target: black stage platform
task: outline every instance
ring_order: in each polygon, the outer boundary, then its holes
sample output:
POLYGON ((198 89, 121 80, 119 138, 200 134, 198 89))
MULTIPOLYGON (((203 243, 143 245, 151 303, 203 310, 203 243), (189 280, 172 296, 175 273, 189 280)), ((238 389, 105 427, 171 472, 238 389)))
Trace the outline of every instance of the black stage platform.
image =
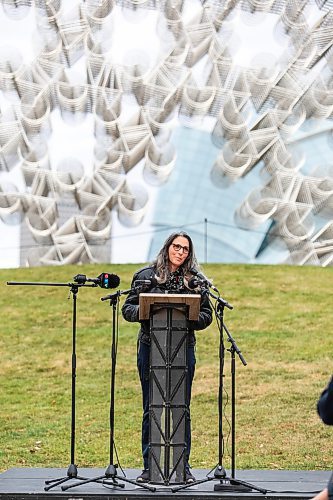
MULTIPOLYGON (((19 500, 23 499, 40 500, 50 498, 54 500, 74 499, 105 500, 138 500, 152 498, 165 500, 168 498, 190 500, 200 500, 221 497, 234 500, 238 498, 249 499, 295 499, 299 500, 311 498, 319 491, 325 487, 331 471, 254 470, 241 470, 236 472, 235 476, 236 480, 243 481, 253 486, 268 491, 263 493, 254 489, 247 491, 236 491, 228 489, 228 484, 219 491, 214 491, 214 486, 221 483, 215 480, 195 485, 189 488, 173 492, 174 485, 170 486, 156 485, 156 491, 152 492, 123 481, 124 488, 109 486, 99 483, 92 483, 84 484, 62 491, 60 484, 48 491, 44 491, 45 481, 56 478, 67 477, 67 469, 53 468, 14 468, 0 474, 0 500, 19 500)), ((78 469, 78 475, 89 479, 103 475, 106 469, 88 468, 78 469)), ((133 469, 128 469, 124 471, 126 478, 133 480, 141 471, 133 469)), ((204 479, 208 473, 208 470, 192 469, 196 479, 204 479)), ((71 479, 62 484, 67 485, 72 484, 78 480, 71 479)), ((122 471, 118 469, 118 475, 122 477, 122 471)), ((122 483, 121 478, 118 483, 122 483)))

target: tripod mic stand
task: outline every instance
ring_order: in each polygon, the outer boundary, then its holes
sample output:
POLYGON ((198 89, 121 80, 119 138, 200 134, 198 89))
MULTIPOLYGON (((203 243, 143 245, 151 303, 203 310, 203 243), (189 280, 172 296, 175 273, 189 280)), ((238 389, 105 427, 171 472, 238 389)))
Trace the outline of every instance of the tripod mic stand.
POLYGON ((45 492, 71 479, 85 479, 78 475, 77 465, 75 463, 75 432, 76 422, 75 424, 76 416, 76 324, 77 296, 79 288, 83 286, 92 287, 96 287, 97 284, 86 285, 82 283, 61 283, 17 282, 7 282, 7 285, 32 285, 47 286, 70 287, 70 292, 73 298, 72 330, 72 351, 71 364, 72 368, 71 375, 71 426, 70 449, 70 464, 68 468, 66 476, 59 478, 45 481, 46 486, 44 488, 45 492))
POLYGON ((100 299, 103 301, 110 300, 110 307, 112 304, 112 330, 111 353, 111 366, 110 389, 110 430, 109 453, 109 463, 104 474, 90 479, 84 478, 78 478, 82 480, 66 486, 62 486, 63 491, 73 487, 94 482, 97 482, 106 485, 124 488, 124 484, 118 482, 118 480, 138 486, 151 491, 156 491, 156 488, 145 484, 140 484, 135 481, 119 475, 117 473, 117 469, 118 465, 114 463, 113 457, 114 447, 114 400, 115 384, 116 362, 117 349, 116 348, 116 331, 118 328, 117 314, 116 314, 120 296, 124 294, 128 294, 131 290, 131 289, 123 291, 118 291, 100 299))
POLYGON ((234 309, 231 305, 221 297, 213 294, 207 287, 203 292, 216 299, 215 311, 219 332, 219 379, 218 402, 219 429, 218 438, 219 447, 218 456, 218 463, 214 471, 214 476, 209 476, 204 479, 187 484, 178 487, 172 488, 172 493, 196 485, 215 480, 220 482, 214 485, 214 491, 237 492, 249 492, 253 490, 266 494, 267 490, 260 488, 241 480, 235 479, 235 397, 236 373, 235 352, 238 355, 243 365, 247 364, 235 341, 224 323, 224 308, 234 309), (232 440, 231 449, 231 477, 228 477, 225 469, 223 465, 223 389, 224 367, 224 354, 225 350, 223 336, 223 331, 226 331, 231 346, 228 350, 231 354, 231 436, 232 440))

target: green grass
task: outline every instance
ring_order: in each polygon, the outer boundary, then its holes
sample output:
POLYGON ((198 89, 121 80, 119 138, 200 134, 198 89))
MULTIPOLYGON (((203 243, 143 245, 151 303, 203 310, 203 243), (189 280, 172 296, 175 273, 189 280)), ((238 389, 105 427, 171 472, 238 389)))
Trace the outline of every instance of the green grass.
MULTIPOLYGON (((333 268, 232 265, 207 265, 204 270, 235 309, 225 309, 224 320, 247 362, 244 367, 236 355, 236 468, 285 469, 328 469, 332 467, 331 446, 333 429, 323 424, 315 412, 317 399, 333 371, 332 296, 333 268)), ((72 302, 68 287, 7 286, 6 281, 69 283, 78 272, 94 277, 111 266, 87 265, 0 271, 1 330, 0 343, 1 360, 0 371, 0 471, 19 466, 48 467, 65 467, 70 461, 72 302)), ((77 366, 76 463, 80 466, 106 466, 109 460, 110 349, 112 322, 112 307, 99 299, 109 291, 86 287, 79 291, 77 301, 77 366)), ((191 408, 193 433, 191 461, 193 467, 213 468, 218 459, 218 349, 219 335, 215 321, 208 329, 197 334, 197 363, 191 408)), ((140 439, 141 425, 141 396, 136 368, 136 345, 138 325, 127 323, 120 316, 117 365, 115 423, 115 439, 120 461, 123 467, 141 467, 140 439)), ((230 468, 230 353, 226 350, 224 389, 225 418, 223 424, 226 446, 224 465, 230 468)), ((128 289, 132 275, 139 265, 113 265, 110 270, 121 277, 121 289, 128 289)))

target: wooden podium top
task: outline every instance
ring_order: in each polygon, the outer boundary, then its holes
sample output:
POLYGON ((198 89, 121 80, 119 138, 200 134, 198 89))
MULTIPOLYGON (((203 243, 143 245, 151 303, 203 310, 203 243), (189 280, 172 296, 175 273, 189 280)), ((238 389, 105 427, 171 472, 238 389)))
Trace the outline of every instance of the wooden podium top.
POLYGON ((200 298, 201 298, 199 294, 159 294, 141 293, 139 296, 139 320, 149 319, 150 315, 150 306, 154 304, 185 304, 189 306, 189 320, 197 320, 199 316, 200 306, 200 298))

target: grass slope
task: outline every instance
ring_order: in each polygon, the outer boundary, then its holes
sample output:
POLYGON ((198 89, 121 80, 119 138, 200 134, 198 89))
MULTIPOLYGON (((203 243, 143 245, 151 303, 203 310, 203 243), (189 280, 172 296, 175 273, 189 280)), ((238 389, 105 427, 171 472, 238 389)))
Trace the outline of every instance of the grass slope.
MULTIPOLYGON (((233 311, 225 310, 224 321, 247 362, 244 367, 236 355, 236 468, 289 469, 327 469, 331 467, 332 429, 321 423, 316 412, 316 400, 333 372, 332 305, 332 268, 238 265, 207 265, 203 268, 224 296, 234 307, 233 311)), ((0 340, 1 363, 0 368, 0 470, 18 466, 51 467, 66 466, 70 463, 72 303, 68 287, 7 286, 6 281, 69 283, 78 272, 93 277, 108 269, 121 277, 121 290, 129 287, 131 278, 138 265, 87 266, 0 270, 1 335, 0 340)), ((109 425, 110 357, 112 307, 99 299, 109 291, 86 287, 79 291, 77 301, 77 367, 76 444, 75 461, 80 466, 106 466, 109 461, 109 425)), ((191 462, 194 467, 214 467, 218 459, 218 327, 214 322, 208 329, 197 334, 197 364, 192 403, 192 426, 193 432, 191 462)), ((121 466, 140 468, 141 396, 136 369, 136 344, 138 325, 126 323, 120 315, 117 366, 115 422, 115 438, 121 466)), ((223 422, 225 441, 224 466, 230 468, 230 352, 225 353, 224 403, 226 417, 223 422)))

